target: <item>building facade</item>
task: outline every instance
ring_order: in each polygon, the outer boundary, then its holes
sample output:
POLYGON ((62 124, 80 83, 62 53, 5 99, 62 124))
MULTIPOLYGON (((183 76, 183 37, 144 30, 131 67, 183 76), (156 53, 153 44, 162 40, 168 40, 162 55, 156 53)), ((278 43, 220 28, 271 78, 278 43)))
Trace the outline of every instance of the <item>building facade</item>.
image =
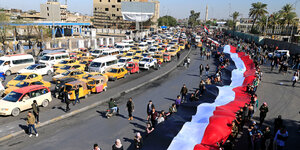
POLYGON ((62 22, 66 21, 67 17, 67 5, 62 5, 56 0, 47 0, 49 1, 45 4, 40 4, 40 8, 41 16, 43 19, 44 17, 46 21, 62 21, 62 22))
MULTIPOLYGON (((122 16, 121 9, 121 2, 150 2, 147 0, 93 0, 94 23, 94 26, 98 28, 103 28, 122 29, 127 29, 135 26, 135 23, 133 22, 128 21, 124 21, 122 16)), ((157 1, 152 1, 154 0, 150 1, 155 3, 156 9, 154 16, 153 16, 151 21, 155 23, 156 23, 159 17, 159 2, 157 1)))

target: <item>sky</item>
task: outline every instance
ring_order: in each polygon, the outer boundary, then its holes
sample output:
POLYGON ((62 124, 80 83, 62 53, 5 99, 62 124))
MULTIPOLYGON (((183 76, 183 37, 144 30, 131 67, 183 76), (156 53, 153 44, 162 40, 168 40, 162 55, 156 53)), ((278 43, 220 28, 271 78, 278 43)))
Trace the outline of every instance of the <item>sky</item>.
MULTIPOLYGON (((229 14, 231 14, 235 11, 238 11, 241 15, 241 17, 248 17, 249 8, 251 7, 251 3, 257 2, 260 0, 159 0, 160 2, 160 15, 162 16, 166 15, 170 15, 176 18, 182 19, 188 17, 190 13, 190 10, 195 10, 196 12, 200 12, 200 19, 204 19, 205 13, 206 5, 208 5, 208 18, 227 19, 229 18, 229 14)), ((48 0, 0 0, 0 8, 15 8, 25 10, 35 10, 40 11, 40 3, 44 3, 48 0)), ((79 12, 85 14, 92 15, 93 0, 68 0, 68 9, 72 12, 79 12)), ((295 6, 297 15, 300 17, 300 0, 261 0, 260 2, 268 4, 268 9, 269 13, 275 12, 281 9, 283 5, 289 3, 293 4, 297 1, 299 2, 295 6)), ((65 0, 58 0, 64 4, 65 0)))

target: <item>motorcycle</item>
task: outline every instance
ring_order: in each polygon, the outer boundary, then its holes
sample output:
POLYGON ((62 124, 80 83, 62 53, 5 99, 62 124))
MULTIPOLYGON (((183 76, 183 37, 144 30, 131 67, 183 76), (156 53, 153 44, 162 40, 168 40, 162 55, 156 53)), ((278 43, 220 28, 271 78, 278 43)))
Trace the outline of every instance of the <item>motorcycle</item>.
POLYGON ((119 113, 116 111, 114 110, 116 109, 109 108, 111 109, 107 109, 106 116, 108 118, 109 118, 119 113))

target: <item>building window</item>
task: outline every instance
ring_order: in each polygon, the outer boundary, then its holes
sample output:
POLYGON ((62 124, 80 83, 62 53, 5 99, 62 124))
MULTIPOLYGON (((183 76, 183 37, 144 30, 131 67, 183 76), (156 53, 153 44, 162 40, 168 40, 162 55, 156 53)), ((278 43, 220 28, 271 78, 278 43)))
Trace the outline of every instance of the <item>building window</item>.
POLYGON ((49 11, 49 7, 47 7, 47 11, 49 11))
POLYGON ((95 8, 95 11, 97 11, 97 8, 95 8))
POLYGON ((112 2, 109 0, 108 0, 108 2, 112 2))
POLYGON ((117 8, 117 11, 119 11, 119 8, 117 8))
POLYGON ((113 17, 115 17, 115 14, 112 14, 113 17))
POLYGON ((112 5, 112 8, 115 8, 115 5, 112 5))
POLYGON ((117 0, 118 3, 122 2, 120 1, 122 0, 117 0))
POLYGON ((102 2, 102 0, 98 0, 101 2, 102 2))
POLYGON ((47 16, 49 16, 49 13, 47 13, 47 16))
POLYGON ((109 8, 105 8, 105 11, 109 11, 109 8))

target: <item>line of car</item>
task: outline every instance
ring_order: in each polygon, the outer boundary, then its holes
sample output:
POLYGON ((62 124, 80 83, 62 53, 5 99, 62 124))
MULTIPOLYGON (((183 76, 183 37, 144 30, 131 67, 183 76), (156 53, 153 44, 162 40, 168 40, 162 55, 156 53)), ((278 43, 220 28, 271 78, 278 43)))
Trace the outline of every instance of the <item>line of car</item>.
POLYGON ((94 50, 82 49, 74 51, 68 53, 64 51, 60 52, 44 54, 44 56, 39 56, 39 63, 35 64, 34 58, 30 55, 26 54, 19 54, 0 57, 0 71, 3 71, 3 80, 5 80, 5 75, 10 75, 13 73, 17 73, 16 77, 7 83, 4 93, 5 97, 0 100, 0 115, 8 115, 17 116, 20 112, 31 108, 31 104, 35 100, 45 108, 52 101, 52 97, 61 98, 67 93, 70 100, 75 100, 75 89, 79 87, 79 97, 86 98, 93 93, 99 93, 106 90, 108 80, 114 81, 122 78, 126 78, 129 74, 139 73, 141 69, 149 70, 150 68, 155 67, 159 64, 171 61, 171 57, 176 55, 180 51, 185 48, 186 40, 181 38, 184 33, 180 32, 168 32, 159 35, 155 35, 141 43, 135 43, 131 40, 123 40, 122 43, 116 43, 115 48, 106 48, 94 50), (52 81, 55 85, 54 91, 50 92, 51 83, 43 80, 43 75, 53 75, 52 81))

